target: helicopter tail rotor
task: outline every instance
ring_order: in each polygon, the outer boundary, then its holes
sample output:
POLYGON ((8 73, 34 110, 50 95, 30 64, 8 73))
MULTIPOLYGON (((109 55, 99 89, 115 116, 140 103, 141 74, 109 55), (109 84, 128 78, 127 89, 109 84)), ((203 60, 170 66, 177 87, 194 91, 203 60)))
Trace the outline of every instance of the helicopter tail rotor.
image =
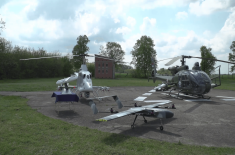
POLYGON ((117 104, 119 109, 121 109, 123 106, 121 102, 117 96, 117 95, 113 96, 112 96, 115 101, 117 104))
MULTIPOLYGON (((151 61, 152 65, 151 63, 152 69, 152 77, 155 77, 157 72, 156 69, 155 60, 152 56, 151 59, 151 61)), ((155 81, 154 80, 154 82, 155 82, 155 81)))
POLYGON ((97 114, 98 112, 98 108, 97 110, 96 105, 92 100, 89 102, 89 106, 90 105, 92 110, 94 114, 97 114))

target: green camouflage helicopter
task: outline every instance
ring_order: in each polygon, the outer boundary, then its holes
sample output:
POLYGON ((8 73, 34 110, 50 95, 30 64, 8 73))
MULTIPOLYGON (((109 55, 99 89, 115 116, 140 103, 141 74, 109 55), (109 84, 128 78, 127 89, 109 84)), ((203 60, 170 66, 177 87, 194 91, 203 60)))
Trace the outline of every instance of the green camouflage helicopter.
POLYGON ((185 65, 185 58, 194 58, 205 59, 223 62, 228 63, 235 64, 227 61, 219 60, 215 59, 198 57, 188 56, 183 55, 176 57, 170 59, 173 59, 166 64, 164 65, 168 66, 172 64, 176 61, 180 59, 181 59, 181 66, 177 66, 169 67, 168 70, 170 70, 172 74, 172 76, 162 76, 158 74, 156 70, 154 58, 151 58, 153 71, 152 69, 152 75, 153 76, 148 79, 153 79, 154 84, 157 78, 158 79, 164 81, 163 83, 154 88, 157 91, 163 91, 170 90, 169 95, 171 95, 171 91, 173 90, 177 90, 178 92, 177 98, 179 98, 179 93, 182 93, 186 95, 196 96, 201 98, 205 98, 204 95, 210 92, 211 88, 213 88, 217 87, 221 85, 220 74, 220 67, 221 66, 215 67, 219 69, 219 74, 211 79, 208 75, 208 74, 201 70, 201 66, 200 68, 198 61, 197 63, 196 61, 191 71, 188 66, 189 65, 185 65), (218 84, 216 83, 219 82, 218 84))

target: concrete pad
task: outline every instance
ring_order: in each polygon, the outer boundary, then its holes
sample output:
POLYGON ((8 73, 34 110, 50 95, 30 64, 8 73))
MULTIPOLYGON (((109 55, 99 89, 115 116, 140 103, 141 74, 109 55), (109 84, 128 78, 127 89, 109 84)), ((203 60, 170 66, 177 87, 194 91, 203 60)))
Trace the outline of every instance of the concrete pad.
POLYGON ((169 100, 147 100, 143 101, 148 103, 149 102, 172 102, 169 100))
POLYGON ((228 101, 235 101, 235 97, 234 99, 223 99, 221 100, 228 101))
POLYGON ((223 96, 215 96, 217 97, 224 98, 228 98, 235 99, 235 97, 231 97, 223 96))
POLYGON ((153 93, 143 93, 145 94, 141 94, 144 95, 149 96, 153 93))
POLYGON ((144 97, 140 96, 141 97, 137 97, 137 98, 133 100, 136 101, 142 101, 146 98, 148 97, 144 97))
POLYGON ((209 102, 213 100, 208 99, 183 99, 184 101, 193 102, 209 102))
MULTIPOLYGON (((154 88, 152 87, 116 87, 112 88, 113 94, 117 94, 124 106, 122 109, 118 109, 117 105, 112 98, 105 99, 103 102, 98 102, 94 101, 99 111, 98 115, 93 115, 92 111, 87 100, 81 99, 79 102, 72 105, 74 110, 69 110, 69 106, 60 107, 60 111, 59 116, 55 110, 55 98, 51 98, 52 92, 0 92, 1 95, 13 95, 25 97, 29 99, 27 104, 41 113, 49 117, 62 120, 80 126, 85 126, 102 131, 122 134, 144 138, 154 139, 164 141, 178 143, 179 141, 184 144, 188 144, 210 146, 230 147, 234 147, 235 141, 234 134, 235 136, 235 114, 234 116, 235 107, 234 103, 222 100, 215 96, 223 96, 234 97, 235 91, 222 90, 212 89, 208 95, 211 101, 207 102, 202 101, 188 102, 174 98, 170 96, 162 95, 161 92, 156 92, 146 98, 145 100, 168 100, 172 101, 170 104, 174 103, 176 109, 167 109, 174 112, 174 118, 163 120, 164 130, 160 131, 159 127, 160 125, 160 121, 153 118, 146 118, 149 122, 144 124, 144 120, 141 116, 137 117, 134 130, 130 128, 135 116, 128 116, 106 122, 98 122, 94 120, 110 115, 109 109, 114 106, 114 110, 123 111, 133 107, 133 100, 139 96, 154 88)), ((154 102, 143 102, 144 105, 150 105, 154 102)))

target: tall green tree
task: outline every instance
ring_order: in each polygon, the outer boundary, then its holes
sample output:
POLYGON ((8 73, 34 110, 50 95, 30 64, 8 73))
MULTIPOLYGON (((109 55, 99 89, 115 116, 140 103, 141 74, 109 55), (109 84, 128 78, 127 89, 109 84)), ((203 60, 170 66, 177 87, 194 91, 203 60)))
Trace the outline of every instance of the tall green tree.
POLYGON ((213 60, 209 60, 212 59, 216 59, 216 57, 211 53, 212 49, 213 48, 208 48, 205 46, 201 46, 200 51, 201 53, 201 57, 204 58, 210 58, 208 59, 202 59, 201 64, 200 62, 201 68, 201 69, 209 75, 211 75, 211 73, 214 69, 215 61, 213 60))
MULTIPOLYGON (((87 54, 88 50, 89 52, 89 47, 87 45, 89 41, 90 43, 90 41, 86 35, 80 35, 77 39, 77 43, 74 47, 72 52, 73 54, 74 55, 87 54)), ((73 62, 75 69, 77 69, 78 70, 81 66, 83 60, 82 57, 75 57, 77 56, 73 57, 73 62)))
POLYGON ((151 74, 152 69, 151 62, 151 57, 156 57, 156 51, 154 48, 155 45, 154 42, 151 37, 146 36, 143 36, 139 39, 138 39, 134 46, 132 51, 131 52, 132 56, 132 60, 131 64, 132 64, 136 67, 136 71, 140 74, 137 75, 144 75, 144 77, 147 77, 148 74, 151 74))
MULTIPOLYGON (((230 47, 230 49, 231 49, 233 53, 229 53, 229 61, 234 62, 235 62, 235 41, 233 41, 230 47)), ((235 65, 231 66, 231 71, 232 73, 235 69, 235 65)))
POLYGON ((121 45, 115 42, 108 42, 106 43, 106 47, 105 49, 102 45, 100 48, 100 53, 98 54, 114 59, 115 61, 115 66, 117 70, 119 66, 118 63, 123 61, 124 59, 125 52, 122 49, 121 45))

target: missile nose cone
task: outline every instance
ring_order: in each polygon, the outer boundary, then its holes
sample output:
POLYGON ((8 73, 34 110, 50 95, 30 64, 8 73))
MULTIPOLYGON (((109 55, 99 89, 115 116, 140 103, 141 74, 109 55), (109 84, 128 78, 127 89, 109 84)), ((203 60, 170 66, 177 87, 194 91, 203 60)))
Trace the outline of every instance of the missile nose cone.
POLYGON ((166 114, 166 118, 172 118, 174 115, 174 113, 169 111, 167 111, 166 114))

